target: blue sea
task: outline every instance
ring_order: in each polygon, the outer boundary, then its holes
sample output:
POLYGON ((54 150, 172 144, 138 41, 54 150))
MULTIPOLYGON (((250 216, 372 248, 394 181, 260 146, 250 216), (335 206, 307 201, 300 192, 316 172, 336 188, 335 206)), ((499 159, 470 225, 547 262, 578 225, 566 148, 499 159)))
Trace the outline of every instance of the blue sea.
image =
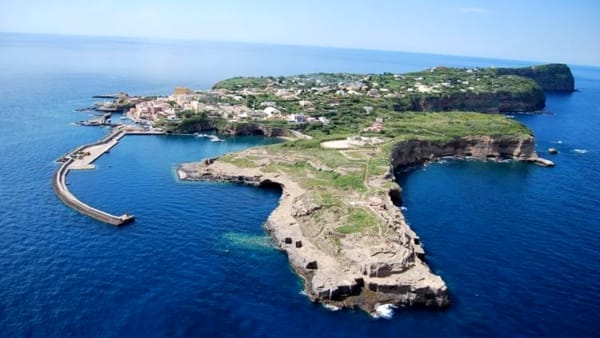
POLYGON ((276 141, 257 137, 229 138, 218 144, 188 136, 128 136, 98 161, 96 170, 69 174, 68 181, 75 194, 93 206, 115 213, 131 212, 137 216, 135 223, 118 229, 81 215, 63 205, 51 188, 51 178, 57 166, 54 160, 79 145, 100 139, 108 129, 72 125, 90 115, 74 110, 94 104, 93 95, 125 91, 135 95, 168 94, 177 84, 204 90, 219 80, 238 75, 286 75, 311 72, 408 72, 435 66, 525 66, 536 62, 392 52, 232 43, 0 34, 0 337, 366 337, 529 337, 533 336, 590 337, 600 333, 600 129, 600 68, 572 65, 578 91, 571 94, 547 93, 547 114, 515 116, 535 131, 538 152, 556 162, 554 169, 518 163, 495 164, 472 161, 454 161, 429 165, 397 176, 403 187, 407 221, 422 238, 431 268, 445 279, 451 291, 452 306, 446 310, 398 309, 392 319, 375 319, 359 310, 330 311, 302 296, 302 284, 289 267, 286 256, 274 248, 262 225, 276 205, 280 192, 230 184, 180 183, 173 172, 177 164, 276 141), (548 147, 558 148, 557 156, 545 154, 548 147))

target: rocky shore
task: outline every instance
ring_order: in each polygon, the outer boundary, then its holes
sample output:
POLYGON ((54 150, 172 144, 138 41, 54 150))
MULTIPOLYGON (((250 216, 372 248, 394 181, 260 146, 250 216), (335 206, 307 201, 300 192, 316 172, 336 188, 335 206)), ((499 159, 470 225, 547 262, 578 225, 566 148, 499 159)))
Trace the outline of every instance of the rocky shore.
MULTIPOLYGON (((182 164, 177 171, 180 180, 242 183, 259 187, 278 186, 282 191, 279 204, 269 217, 265 227, 280 249, 287 253, 291 266, 304 280, 305 292, 311 300, 338 307, 358 307, 372 314, 378 305, 385 304, 436 307, 444 307, 450 304, 448 289, 441 277, 431 272, 425 261, 425 254, 419 238, 409 226, 395 203, 401 200, 399 187, 394 181, 392 174, 394 170, 447 156, 469 156, 479 159, 512 159, 522 161, 534 161, 538 159, 533 147, 533 137, 500 137, 476 136, 458 138, 445 142, 411 140, 395 143, 388 158, 388 169, 379 174, 366 174, 364 179, 366 190, 359 192, 347 190, 331 192, 336 195, 327 199, 317 197, 328 187, 306 183, 304 175, 319 177, 325 171, 342 173, 351 167, 330 169, 316 157, 308 159, 303 152, 288 151, 284 153, 268 148, 250 149, 226 158, 207 159, 201 162, 182 164), (369 231, 345 232, 340 230, 346 221, 341 210, 344 205, 354 210, 361 209, 374 215, 369 231), (290 170, 308 163, 309 168, 302 171, 290 170), (333 197, 339 202, 330 202, 333 197)), ((340 151, 332 150, 327 153, 332 156, 340 151)))

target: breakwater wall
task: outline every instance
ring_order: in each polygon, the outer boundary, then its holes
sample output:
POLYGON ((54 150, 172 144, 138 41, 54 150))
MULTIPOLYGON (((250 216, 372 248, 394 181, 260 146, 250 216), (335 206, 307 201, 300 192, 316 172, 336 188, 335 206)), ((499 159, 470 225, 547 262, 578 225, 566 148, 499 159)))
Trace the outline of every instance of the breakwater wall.
POLYGON ((126 213, 119 216, 97 209, 83 202, 70 192, 67 185, 67 175, 72 170, 81 170, 94 169, 95 167, 92 163, 108 151, 117 144, 121 138, 127 135, 163 135, 165 132, 151 131, 127 127, 116 127, 109 134, 100 140, 94 143, 80 146, 67 154, 60 160, 61 165, 55 173, 53 177, 53 188, 59 199, 68 206, 83 214, 105 223, 118 226, 130 223, 136 220, 134 216, 126 213))

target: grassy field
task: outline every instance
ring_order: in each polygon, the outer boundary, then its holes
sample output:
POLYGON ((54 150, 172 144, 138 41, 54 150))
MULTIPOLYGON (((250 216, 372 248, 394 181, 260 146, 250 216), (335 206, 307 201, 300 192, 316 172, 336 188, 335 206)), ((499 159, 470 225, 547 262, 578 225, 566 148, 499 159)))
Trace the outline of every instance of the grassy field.
POLYGON ((393 182, 386 182, 375 185, 368 183, 373 179, 384 176, 390 170, 390 153, 393 146, 401 141, 412 140, 446 141, 456 137, 477 136, 513 136, 519 138, 529 138, 532 132, 522 124, 504 116, 474 113, 441 112, 443 113, 403 113, 389 123, 390 132, 379 135, 383 143, 346 150, 326 149, 321 146, 323 141, 346 138, 347 134, 333 134, 316 137, 310 140, 297 140, 261 147, 268 152, 255 153, 251 152, 232 153, 221 157, 220 161, 231 163, 239 167, 250 168, 260 168, 265 173, 285 173, 303 188, 311 192, 315 202, 332 212, 346 217, 342 225, 332 230, 345 235, 364 231, 379 223, 378 219, 370 209, 355 201, 363 201, 373 196, 380 196, 387 193, 393 182))

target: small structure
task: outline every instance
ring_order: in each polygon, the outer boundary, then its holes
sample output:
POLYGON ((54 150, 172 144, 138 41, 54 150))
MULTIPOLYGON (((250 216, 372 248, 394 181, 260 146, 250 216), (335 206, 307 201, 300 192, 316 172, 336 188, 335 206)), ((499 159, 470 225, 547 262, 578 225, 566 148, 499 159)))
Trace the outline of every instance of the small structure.
POLYGON ((384 126, 383 119, 381 118, 377 118, 376 120, 370 127, 366 128, 367 131, 376 132, 380 132, 383 130, 384 126))
POLYGON ((297 123, 295 124, 305 123, 306 120, 304 114, 289 114, 287 120, 290 123, 297 123))
POLYGON ((281 115, 281 111, 274 107, 270 106, 267 106, 263 111, 265 115, 269 118, 274 116, 278 116, 281 115))
POLYGON ((173 96, 178 96, 191 95, 195 93, 190 89, 186 87, 175 87, 174 91, 173 96))

